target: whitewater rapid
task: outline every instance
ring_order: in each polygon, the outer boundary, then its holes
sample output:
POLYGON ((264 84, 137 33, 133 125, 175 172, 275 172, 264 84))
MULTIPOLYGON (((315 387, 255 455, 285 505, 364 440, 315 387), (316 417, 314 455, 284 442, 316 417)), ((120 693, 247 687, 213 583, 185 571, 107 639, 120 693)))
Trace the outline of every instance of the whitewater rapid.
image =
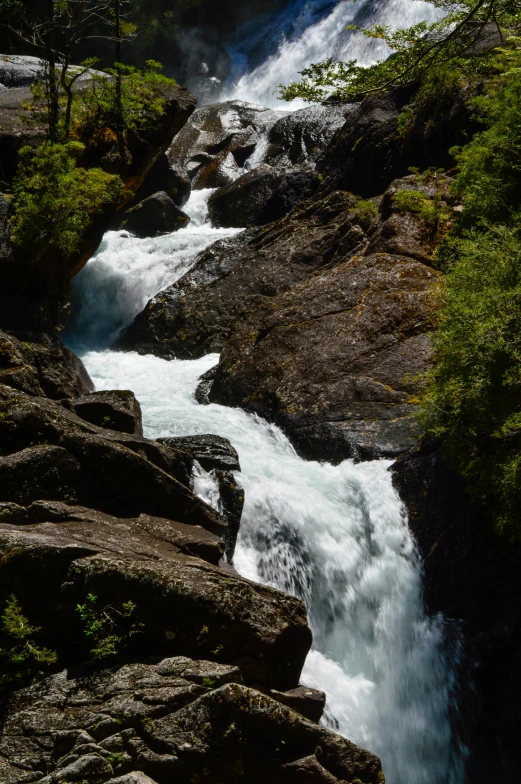
MULTIPOLYGON (((68 341, 82 358, 98 389, 132 389, 141 402, 146 436, 151 437, 214 433, 228 438, 239 453, 242 470, 236 477, 245 490, 246 502, 233 566, 244 576, 294 594, 305 600, 315 641, 302 676, 304 684, 327 692, 326 723, 353 741, 380 755, 389 784, 462 784, 464 754, 452 732, 456 664, 453 647, 448 655, 443 619, 427 617, 422 600, 422 568, 399 497, 393 488, 388 461, 357 464, 347 461, 338 466, 301 460, 280 429, 238 409, 197 405, 194 394, 200 376, 219 361, 216 354, 195 361, 169 360, 110 350, 111 341, 157 291, 181 277, 193 265, 198 253, 216 239, 238 230, 217 231, 205 222, 209 192, 195 192, 185 208, 195 220, 190 228, 155 240, 139 240, 124 232, 109 232, 97 254, 74 281, 75 301, 80 304, 68 329, 68 341)), ((218 497, 213 477, 200 471, 195 480, 195 491, 214 507, 218 497)))
POLYGON ((311 64, 331 58, 338 61, 355 60, 361 65, 367 66, 391 54, 385 42, 345 29, 351 24, 367 27, 377 24, 395 28, 412 25, 425 20, 434 21, 441 13, 431 4, 422 0, 344 0, 334 2, 327 0, 294 0, 285 5, 284 9, 270 18, 261 29, 251 30, 228 48, 232 63, 231 74, 225 87, 224 99, 236 98, 272 108, 297 109, 307 105, 297 100, 289 104, 277 98, 278 85, 300 80, 299 72, 311 64))
MULTIPOLYGON (((194 394, 200 376, 218 362, 217 354, 193 361, 171 360, 110 350, 119 332, 141 311, 149 299, 190 270, 200 252, 216 240, 236 234, 237 230, 216 230, 207 222, 207 203, 211 191, 197 191, 185 207, 193 222, 179 233, 142 241, 123 231, 107 233, 100 250, 73 282, 74 315, 65 334, 69 344, 81 355, 98 389, 133 389, 141 403, 146 436, 155 437, 212 433, 227 437, 239 453, 242 470, 235 478, 245 491, 246 502, 234 561, 235 568, 244 576, 294 594, 305 600, 315 641, 301 677, 304 684, 327 692, 326 724, 381 757, 388 784, 463 784, 466 751, 452 730, 457 709, 458 636, 440 618, 427 616, 422 597, 422 565, 409 530, 405 510, 393 486, 388 461, 334 465, 301 460, 280 429, 239 409, 197 405, 194 394)), ((275 107, 274 85, 297 78, 297 72, 311 62, 331 57, 369 63, 388 54, 381 43, 344 30, 347 23, 408 25, 433 16, 432 6, 418 0, 361 0, 357 4, 327 0, 291 0, 259 30, 240 36, 231 51, 233 67, 227 96, 275 107)), ((199 470, 194 478, 194 490, 212 506, 219 506, 214 476, 199 470)))

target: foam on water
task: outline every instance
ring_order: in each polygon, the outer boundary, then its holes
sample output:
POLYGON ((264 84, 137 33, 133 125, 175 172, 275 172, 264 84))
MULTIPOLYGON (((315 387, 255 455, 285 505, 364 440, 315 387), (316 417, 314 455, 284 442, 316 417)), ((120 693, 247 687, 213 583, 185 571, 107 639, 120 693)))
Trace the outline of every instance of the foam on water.
MULTIPOLYGON (((325 723, 380 755, 388 784, 462 784, 465 752, 453 734, 451 716, 457 712, 455 693, 459 652, 457 633, 447 629, 442 618, 428 618, 422 600, 422 568, 399 497, 394 491, 387 461, 333 465, 301 460, 280 429, 238 409, 197 405, 194 394, 200 376, 218 361, 217 354, 194 361, 168 360, 108 350, 112 341, 154 295, 180 278, 194 264, 197 254, 218 238, 236 233, 232 230, 215 230, 205 222, 210 191, 195 192, 186 208, 193 220, 186 229, 157 239, 139 240, 124 232, 109 232, 97 254, 75 280, 75 316, 68 330, 68 341, 79 350, 98 389, 133 389, 142 405, 146 435, 152 437, 213 433, 228 437, 239 453, 243 471, 236 476, 245 491, 246 500, 234 565, 245 576, 300 596, 306 603, 315 640, 303 673, 303 683, 327 692, 325 723)), ((326 57, 358 59, 365 65, 386 54, 381 44, 344 31, 352 20, 404 26, 427 16, 433 8, 415 0, 363 0, 357 4, 327 0, 293 0, 261 30, 254 31, 233 50, 234 76, 230 96, 274 107, 273 87, 295 78, 302 67, 326 57)), ((193 490, 215 508, 220 508, 215 478, 196 466, 193 490)))
MULTIPOLYGON (((90 352, 82 357, 98 389, 132 388, 142 404, 146 434, 151 438, 213 432, 229 438, 239 453, 243 473, 235 475, 245 491, 246 502, 234 565, 243 575, 302 597, 307 605, 315 642, 303 674, 303 683, 327 691, 329 723, 343 734, 380 755, 389 784, 456 784, 461 781, 463 758, 454 741, 449 717, 454 691, 454 664, 445 652, 443 621, 426 617, 422 601, 420 563, 408 529, 403 507, 393 487, 386 460, 355 465, 351 460, 336 466, 301 460, 283 433, 276 427, 239 409, 197 405, 194 395, 199 376, 218 362, 217 354, 195 361, 165 360, 136 353, 90 352)), ((217 505, 215 481, 198 469, 195 491, 213 505, 217 505)))
POLYGON ((266 27, 249 35, 230 49, 232 61, 232 73, 226 87, 226 98, 233 97, 275 108, 302 108, 305 104, 298 100, 290 104, 277 100, 278 85, 300 80, 299 72, 311 64, 331 58, 335 60, 356 60, 362 65, 369 65, 391 53, 384 43, 347 30, 349 24, 371 25, 376 23, 395 28, 412 25, 426 19, 434 20, 437 14, 432 5, 422 0, 362 0, 356 3, 346 0, 334 3, 323 0, 295 0, 285 6, 284 10, 274 17, 266 27), (261 59, 253 68, 251 64, 261 59))
POLYGON ((64 335, 66 340, 73 339, 76 345, 106 347, 112 344, 123 327, 129 324, 153 296, 176 281, 189 270, 199 253, 219 239, 238 233, 233 229, 214 229, 206 222, 209 196, 214 192, 210 189, 192 191, 190 199, 183 209, 192 219, 187 227, 171 234, 147 239, 138 239, 127 231, 107 232, 95 256, 74 280, 72 294, 74 316, 64 335))

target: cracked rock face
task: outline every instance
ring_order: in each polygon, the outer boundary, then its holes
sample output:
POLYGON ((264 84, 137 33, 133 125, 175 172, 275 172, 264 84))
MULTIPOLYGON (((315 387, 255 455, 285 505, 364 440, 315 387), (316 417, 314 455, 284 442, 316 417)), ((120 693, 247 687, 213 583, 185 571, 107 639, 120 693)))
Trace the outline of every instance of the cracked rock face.
POLYGON ((156 663, 134 663, 102 671, 86 667, 67 670, 12 695, 5 710, 0 748, 0 775, 4 784, 53 784, 82 781, 88 784, 164 784, 171 781, 205 783, 246 781, 256 784, 309 781, 326 784, 361 780, 370 784, 384 784, 379 759, 257 691, 244 687, 238 667, 175 656, 156 663))

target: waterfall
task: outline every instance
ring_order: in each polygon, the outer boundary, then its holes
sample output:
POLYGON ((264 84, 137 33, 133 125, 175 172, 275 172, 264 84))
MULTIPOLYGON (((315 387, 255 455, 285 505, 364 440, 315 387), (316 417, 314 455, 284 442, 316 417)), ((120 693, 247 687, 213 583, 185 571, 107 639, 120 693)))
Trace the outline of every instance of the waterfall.
POLYGON ((385 43, 346 29, 348 24, 371 25, 376 23, 394 28, 412 25, 427 19, 434 21, 438 14, 432 5, 422 0, 360 0, 356 3, 351 0, 344 0, 334 3, 323 0, 294 0, 261 31, 257 31, 231 46, 232 72, 226 88, 225 98, 233 97, 273 108, 302 108, 303 102, 295 101, 290 104, 278 100, 276 94, 278 85, 300 80, 299 72, 310 64, 331 58, 335 60, 356 60, 362 65, 368 65, 388 56, 390 52, 385 43))
MULTIPOLYGON (((235 476, 245 491, 246 502, 234 563, 240 574, 302 597, 306 604, 315 641, 302 675, 304 684, 327 692, 325 723, 381 757, 388 784, 462 784, 465 754, 452 729, 458 660, 458 638, 441 617, 428 617, 422 600, 422 565, 410 533, 403 506, 392 484, 387 460, 356 464, 348 460, 337 466, 302 460, 279 428, 238 409, 197 405, 194 394, 200 376, 218 362, 217 354, 193 361, 171 360, 111 351, 111 342, 154 295, 189 271, 199 252, 220 237, 233 235, 237 230, 216 230, 205 221, 209 191, 195 192, 186 208, 193 222, 175 235, 140 241, 126 232, 109 232, 96 255, 74 281, 75 315, 67 331, 68 341, 82 357, 98 389, 133 389, 142 405, 146 435, 152 438, 213 433, 228 437, 239 453, 243 472, 235 476)), ((381 44, 344 31, 349 21, 377 21, 383 24, 411 24, 433 12, 429 5, 415 0, 363 0, 359 3, 293 0, 260 31, 251 32, 231 50, 235 71, 228 87, 229 95, 275 107, 273 87, 296 77, 299 69, 326 56, 357 58, 365 64, 386 54, 381 44)), ((214 507, 219 504, 214 479, 197 467, 193 490, 214 507)))

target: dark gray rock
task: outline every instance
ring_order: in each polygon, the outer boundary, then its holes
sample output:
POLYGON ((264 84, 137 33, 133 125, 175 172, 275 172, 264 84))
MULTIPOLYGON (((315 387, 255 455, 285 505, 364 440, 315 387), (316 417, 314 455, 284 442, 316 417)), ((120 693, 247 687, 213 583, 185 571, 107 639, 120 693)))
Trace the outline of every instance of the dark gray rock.
POLYGON ((288 216, 268 227, 250 230, 233 238, 215 244, 202 254, 190 272, 178 282, 155 297, 122 335, 118 343, 121 348, 168 357, 194 358, 221 350, 238 315, 253 308, 266 297, 273 297, 311 276, 322 267, 342 262, 366 242, 368 223, 363 215, 356 212, 357 199, 348 193, 338 192, 317 201, 298 205, 288 216))
POLYGON ((93 384, 81 360, 62 344, 56 336, 44 333, 18 332, 19 339, 12 334, 0 331, 0 383, 14 388, 35 396, 45 396, 55 399, 75 397, 92 391, 93 384))
POLYGON ((225 781, 234 784, 247 780, 253 784, 311 781, 321 784, 362 781, 368 784, 384 784, 379 759, 328 730, 310 722, 266 696, 243 685, 238 668, 176 656, 155 664, 130 664, 101 672, 78 668, 60 673, 13 695, 6 706, 0 750, 0 775, 6 784, 37 782, 44 784, 81 780, 94 784, 151 784, 175 780, 180 782, 225 781))
MULTIPOLYGON (((227 521, 194 496, 189 488, 192 465, 192 458, 187 454, 136 436, 105 429, 88 423, 62 406, 47 399, 30 397, 9 387, 0 387, 0 403, 2 410, 0 421, 0 454, 10 460, 17 460, 16 455, 30 448, 57 448, 66 451, 67 461, 77 461, 82 468, 78 474, 67 474, 69 493, 85 506, 122 515, 136 516, 145 513, 201 526, 221 536, 227 529, 227 521)), ((47 496, 36 481, 26 483, 22 475, 7 472, 0 496, 0 501, 17 503, 23 494, 25 504, 38 500, 59 499, 57 494, 47 496)))
POLYGON ((121 225, 125 229, 140 238, 154 237, 161 234, 171 233, 187 226, 190 221, 189 216, 178 208, 167 194, 162 191, 147 198, 139 204, 127 211, 121 225))
POLYGON ((324 692, 303 686, 298 686, 297 688, 284 692, 279 692, 275 690, 270 690, 270 696, 277 701, 287 706, 296 711, 311 721, 318 723, 322 717, 326 702, 326 696, 324 692))
POLYGON ((97 426, 143 437, 143 432, 141 408, 133 392, 122 390, 96 392, 84 397, 69 401, 70 408, 81 418, 97 426))
POLYGON ((277 167, 283 167, 306 164, 315 162, 320 154, 324 152, 336 132, 343 127, 347 117, 356 109, 355 105, 332 104, 311 106, 291 113, 279 119, 271 128, 269 134, 269 146, 264 157, 264 162, 277 167))
POLYGON ((220 189, 212 195, 209 201, 209 216, 213 226, 243 228, 264 225, 283 217, 299 202, 310 198, 319 190, 321 178, 312 171, 300 168, 294 170, 276 169, 266 164, 263 164, 257 168, 241 176, 231 184, 220 189))
POLYGON ((0 524, 0 604, 3 608, 11 595, 16 596, 26 616, 42 630, 39 639, 46 647, 57 651, 62 661, 72 663, 90 658, 93 641, 86 636, 76 606, 85 602, 89 594, 96 596, 97 608, 119 608, 129 600, 135 606, 134 619, 136 633, 121 640, 121 656, 182 655, 209 658, 238 666, 246 682, 284 691, 296 685, 311 642, 303 602, 278 591, 248 582, 231 570, 225 570, 190 553, 198 551, 215 560, 216 542, 193 526, 180 527, 162 518, 118 519, 90 510, 83 512, 71 519, 20 526, 0 524))
POLYGON ((265 139, 270 127, 283 115, 279 112, 273 111, 260 106, 239 101, 229 101, 198 109, 192 116, 182 131, 176 137, 168 153, 169 160, 191 179, 193 188, 218 188, 229 184, 246 171, 245 165, 254 153, 261 140, 265 139))
POLYGON ((196 389, 195 396, 196 401, 201 405, 209 405, 210 401, 209 397, 212 385, 216 375, 217 365, 216 365, 199 378, 199 383, 196 389))
POLYGON ((240 466, 238 454, 229 441, 221 437, 213 435, 199 435, 197 436, 159 439, 159 443, 188 452, 200 465, 206 472, 213 472, 218 484, 221 507, 221 512, 228 522, 227 530, 224 536, 226 553, 229 562, 232 562, 240 526, 245 499, 244 492, 237 482, 233 472, 240 472, 240 466))
POLYGON ((197 436, 160 438, 158 442, 176 449, 187 452, 193 456, 206 471, 217 469, 227 471, 240 471, 239 457, 235 449, 227 439, 214 435, 195 435, 197 436))
POLYGON ((279 424, 290 436, 300 453, 309 458, 337 462, 349 457, 360 459, 396 456, 414 445, 418 433, 413 404, 418 382, 414 380, 429 367, 433 303, 431 291, 438 275, 425 265, 409 258, 380 253, 367 256, 357 256, 294 287, 288 292, 269 299, 238 319, 226 343, 210 396, 213 402, 242 407, 279 424))
POLYGON ((173 163, 169 162, 168 158, 166 154, 160 154, 148 173, 142 185, 137 192, 133 205, 141 202, 148 197, 160 192, 165 192, 172 200, 177 207, 181 208, 185 205, 189 198, 191 193, 191 184, 189 178, 180 171, 173 163))

